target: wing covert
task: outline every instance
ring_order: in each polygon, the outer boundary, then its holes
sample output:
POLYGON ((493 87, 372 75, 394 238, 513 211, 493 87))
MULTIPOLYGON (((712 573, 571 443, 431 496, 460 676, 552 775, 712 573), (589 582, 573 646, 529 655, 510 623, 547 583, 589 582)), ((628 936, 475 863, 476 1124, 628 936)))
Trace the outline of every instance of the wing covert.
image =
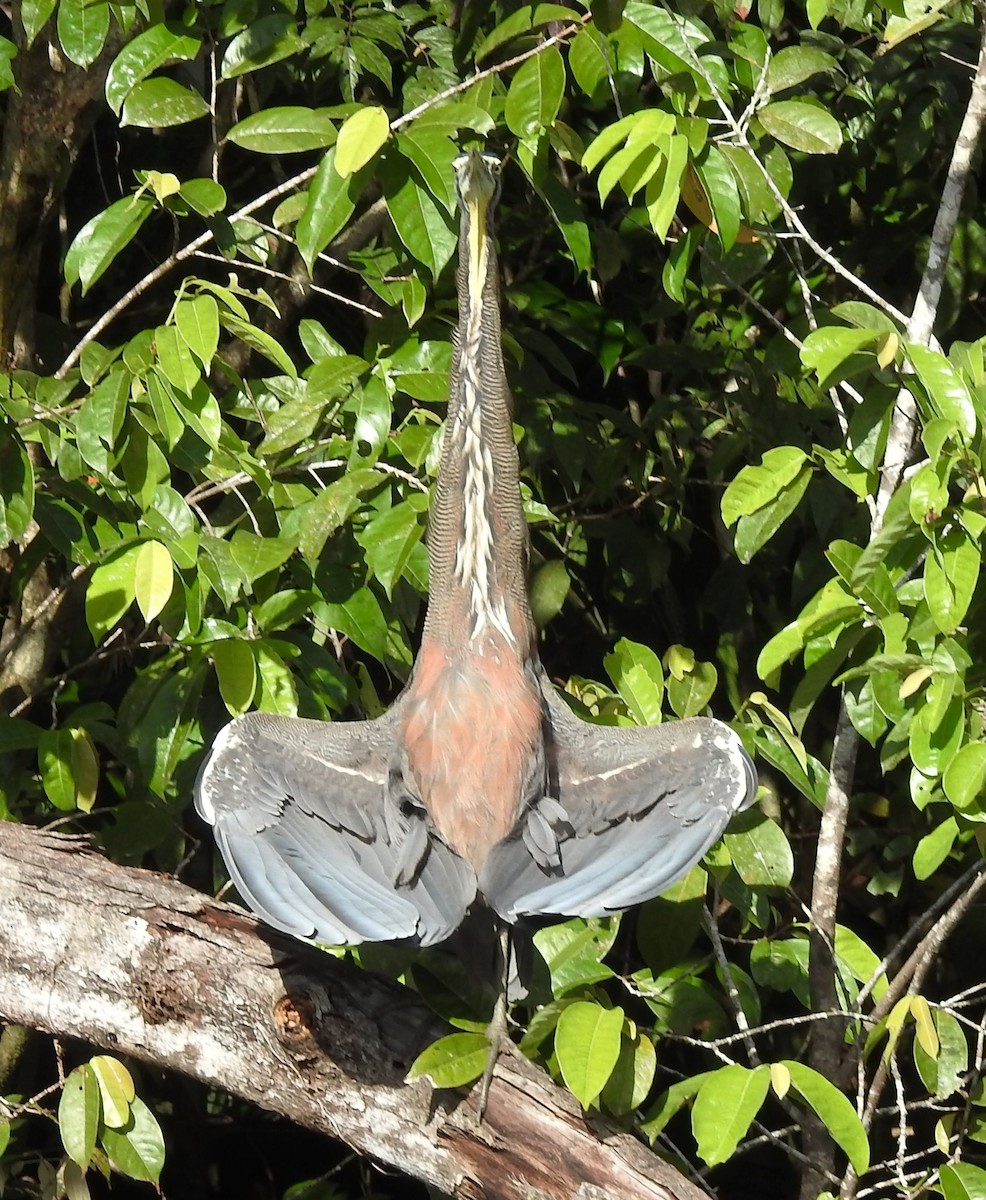
POLYGON ((439 839, 424 809, 403 801, 392 779, 397 723, 392 710, 374 722, 328 723, 255 712, 235 719, 219 734, 196 782, 196 808, 215 828, 217 843, 239 893, 269 925, 295 936, 337 945, 408 938, 425 945, 442 940, 459 925, 475 895, 476 879, 472 869, 439 839))
POLYGON ((553 792, 527 819, 536 823, 530 832, 522 827, 493 850, 481 876, 480 889, 487 902, 508 922, 525 915, 553 913, 570 916, 598 916, 628 908, 665 890, 685 874, 718 839, 733 813, 751 804, 756 794, 756 772, 737 735, 726 725, 713 719, 695 718, 642 729, 594 726, 576 718, 545 682, 544 689, 550 728, 549 785, 553 792), (546 826, 553 831, 560 865, 554 869, 537 860, 526 843, 544 844, 546 826))

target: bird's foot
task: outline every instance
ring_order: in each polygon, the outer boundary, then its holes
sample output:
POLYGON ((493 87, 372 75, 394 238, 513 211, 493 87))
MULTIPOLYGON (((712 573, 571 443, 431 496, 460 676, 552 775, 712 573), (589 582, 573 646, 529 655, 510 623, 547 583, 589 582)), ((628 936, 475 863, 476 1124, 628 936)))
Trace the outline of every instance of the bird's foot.
POLYGON ((507 1000, 505 990, 501 990, 496 1003, 491 1021, 487 1029, 487 1035, 490 1045, 487 1061, 479 1086, 478 1118, 481 1123, 487 1107, 490 1088, 498 1059, 505 1046, 510 1041, 507 1016, 507 1000))

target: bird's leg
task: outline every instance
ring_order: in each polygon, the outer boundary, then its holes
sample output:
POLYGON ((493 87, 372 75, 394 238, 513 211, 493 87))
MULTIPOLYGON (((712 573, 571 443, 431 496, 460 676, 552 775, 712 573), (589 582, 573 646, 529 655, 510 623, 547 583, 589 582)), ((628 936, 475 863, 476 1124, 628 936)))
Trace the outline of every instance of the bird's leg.
POLYGON ((487 1030, 487 1036, 490 1042, 490 1048, 485 1069, 480 1081, 478 1113, 481 1122, 486 1110, 490 1088, 496 1064, 500 1054, 506 1043, 510 1040, 507 1018, 507 997, 509 982, 510 952, 510 928, 504 924, 497 940, 499 953, 498 992, 491 1020, 487 1030))

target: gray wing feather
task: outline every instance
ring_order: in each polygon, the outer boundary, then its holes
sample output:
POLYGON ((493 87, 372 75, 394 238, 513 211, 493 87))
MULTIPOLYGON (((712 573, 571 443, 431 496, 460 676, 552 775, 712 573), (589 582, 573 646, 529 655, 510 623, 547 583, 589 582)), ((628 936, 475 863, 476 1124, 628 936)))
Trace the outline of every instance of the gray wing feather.
POLYGON ((736 734, 726 725, 712 719, 694 719, 638 729, 593 726, 575 718, 546 682, 544 686, 551 734, 549 783, 565 818, 551 821, 558 838, 560 868, 549 872, 528 847, 542 843, 545 813, 536 814, 536 826, 529 832, 523 828, 494 848, 481 876, 480 888, 488 903, 506 920, 543 913, 590 917, 619 911, 660 893, 682 877, 718 839, 733 813, 751 804, 756 794, 756 773, 736 734))
POLYGON ((440 840, 423 810, 409 806, 405 812, 392 791, 390 775, 399 724, 392 710, 375 722, 327 723, 253 713, 236 719, 222 731, 198 775, 195 807, 215 827, 217 843, 239 893, 268 924, 293 935, 333 945, 408 938, 425 945, 442 940, 460 923, 477 891, 474 871, 440 840))

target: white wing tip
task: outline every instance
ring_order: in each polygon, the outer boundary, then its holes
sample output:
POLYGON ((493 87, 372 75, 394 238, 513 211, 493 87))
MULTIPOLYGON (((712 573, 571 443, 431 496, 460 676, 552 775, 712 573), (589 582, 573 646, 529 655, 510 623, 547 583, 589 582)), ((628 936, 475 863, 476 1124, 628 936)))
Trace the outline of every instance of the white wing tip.
POLYGON ((217 789, 213 776, 217 760, 231 748, 237 737, 238 718, 228 723, 217 735, 208 754, 199 771, 195 785, 195 807, 201 817, 211 825, 215 825, 216 815, 214 800, 217 789))

